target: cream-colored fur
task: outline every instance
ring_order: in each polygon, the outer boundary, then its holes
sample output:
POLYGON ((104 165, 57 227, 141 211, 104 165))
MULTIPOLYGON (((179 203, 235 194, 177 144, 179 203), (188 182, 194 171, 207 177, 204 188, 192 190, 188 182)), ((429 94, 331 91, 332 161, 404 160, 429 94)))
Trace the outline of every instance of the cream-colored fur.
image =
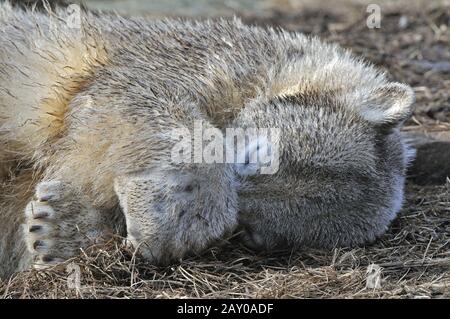
POLYGON ((3 181, 0 202, 0 278, 33 265, 40 267, 67 259, 91 243, 109 238, 113 232, 123 234, 151 262, 167 262, 201 250, 241 225, 245 230, 247 243, 260 247, 312 245, 323 247, 360 244, 372 240, 384 231, 399 209, 403 193, 404 170, 407 160, 404 146, 397 133, 398 128, 411 112, 412 93, 406 85, 388 83, 384 75, 340 48, 297 34, 245 26, 239 21, 193 22, 173 20, 154 21, 103 14, 82 13, 80 29, 67 25, 65 8, 49 13, 22 11, 2 2, 0 10, 0 177, 3 181), (228 127, 276 127, 282 131, 280 171, 272 176, 240 176, 246 170, 233 164, 173 163, 170 153, 177 141, 172 133, 177 129, 192 129, 195 121, 203 121, 204 127, 224 130, 228 127))

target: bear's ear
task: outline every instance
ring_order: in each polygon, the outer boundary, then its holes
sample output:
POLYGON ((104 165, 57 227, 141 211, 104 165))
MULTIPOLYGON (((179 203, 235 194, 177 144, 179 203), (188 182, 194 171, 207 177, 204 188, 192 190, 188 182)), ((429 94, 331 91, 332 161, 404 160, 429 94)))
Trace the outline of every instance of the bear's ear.
POLYGON ((362 117, 373 124, 394 126, 403 122, 411 116, 413 109, 413 104, 415 99, 413 90, 407 85, 399 83, 390 83, 373 90, 362 105, 361 113, 362 117))

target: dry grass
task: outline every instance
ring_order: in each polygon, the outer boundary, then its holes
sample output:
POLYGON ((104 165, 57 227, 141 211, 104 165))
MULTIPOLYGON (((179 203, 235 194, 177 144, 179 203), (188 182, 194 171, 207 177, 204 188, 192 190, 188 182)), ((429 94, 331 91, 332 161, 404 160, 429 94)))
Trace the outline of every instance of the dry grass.
MULTIPOLYGON (((411 183, 407 186, 405 207, 388 232, 373 245, 354 249, 341 248, 330 251, 307 250, 295 253, 279 252, 268 255, 255 254, 241 246, 232 239, 219 248, 213 248, 203 254, 166 268, 159 268, 148 265, 131 251, 114 241, 105 247, 97 247, 72 260, 81 270, 81 289, 68 289, 66 267, 62 265, 46 271, 30 271, 18 274, 9 281, 0 283, 0 298, 134 298, 219 297, 282 298, 296 297, 311 298, 450 298, 450 179, 446 185, 418 186, 411 183), (372 263, 382 267, 380 289, 366 288, 367 269, 372 263)), ((450 8, 436 3, 400 1, 383 7, 382 29, 367 30, 365 7, 355 2, 345 2, 345 6, 293 6, 294 1, 279 1, 280 5, 260 17, 247 12, 241 13, 245 21, 265 25, 273 25, 317 35, 329 40, 338 42, 390 72, 395 80, 411 83, 417 94, 417 111, 408 126, 446 127, 450 120, 450 70, 440 62, 450 61, 450 8)))
POLYGON ((9 281, 0 285, 0 296, 7 298, 168 298, 186 297, 233 298, 239 297, 254 298, 423 298, 450 297, 450 222, 448 217, 450 213, 450 182, 448 186, 420 187, 409 185, 408 190, 407 207, 385 235, 372 246, 352 249, 336 249, 332 251, 307 250, 295 253, 279 252, 269 255, 259 255, 249 251, 232 240, 220 248, 212 248, 201 256, 193 257, 171 267, 159 268, 147 264, 125 247, 113 242, 106 247, 98 247, 69 262, 73 262, 81 268, 81 289, 68 289, 66 266, 61 265, 49 270, 40 272, 33 270, 19 274, 9 281), (367 269, 371 263, 382 267, 380 289, 366 289, 367 269))

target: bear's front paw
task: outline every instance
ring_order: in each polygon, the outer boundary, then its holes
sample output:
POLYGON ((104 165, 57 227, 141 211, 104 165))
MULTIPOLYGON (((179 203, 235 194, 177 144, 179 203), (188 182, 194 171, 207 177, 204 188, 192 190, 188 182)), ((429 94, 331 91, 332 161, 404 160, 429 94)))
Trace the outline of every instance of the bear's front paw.
POLYGON ((62 262, 76 255, 80 248, 84 248, 93 243, 101 237, 101 232, 97 231, 96 225, 101 225, 100 216, 94 212, 94 209, 84 202, 80 202, 80 196, 70 189, 69 185, 55 181, 39 183, 36 189, 35 198, 29 202, 25 210, 26 223, 24 227, 26 242, 28 250, 34 257, 34 268, 41 268, 62 262))

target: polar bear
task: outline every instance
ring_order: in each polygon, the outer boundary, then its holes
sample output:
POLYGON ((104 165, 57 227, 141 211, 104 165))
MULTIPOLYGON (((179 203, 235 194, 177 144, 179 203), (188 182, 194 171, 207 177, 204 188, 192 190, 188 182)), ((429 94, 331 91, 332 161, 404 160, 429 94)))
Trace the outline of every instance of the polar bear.
POLYGON ((414 96, 408 85, 389 82, 384 74, 339 47, 297 33, 247 26, 236 19, 212 21, 152 20, 82 12, 74 19, 65 8, 43 12, 14 8, 6 2, 0 5, 0 165, 0 278, 32 266, 43 267, 66 260, 94 242, 105 240, 116 232, 124 236, 152 263, 166 263, 202 249, 233 231, 242 230, 243 240, 252 247, 263 249, 278 247, 357 245, 372 241, 384 231, 401 207, 405 169, 412 153, 398 135, 399 128, 412 112, 414 96), (230 127, 275 127, 281 131, 278 143, 279 169, 271 175, 260 174, 260 170, 246 170, 246 163, 173 162, 171 151, 178 141, 172 131, 190 129, 200 120, 205 127, 222 131, 230 127))

